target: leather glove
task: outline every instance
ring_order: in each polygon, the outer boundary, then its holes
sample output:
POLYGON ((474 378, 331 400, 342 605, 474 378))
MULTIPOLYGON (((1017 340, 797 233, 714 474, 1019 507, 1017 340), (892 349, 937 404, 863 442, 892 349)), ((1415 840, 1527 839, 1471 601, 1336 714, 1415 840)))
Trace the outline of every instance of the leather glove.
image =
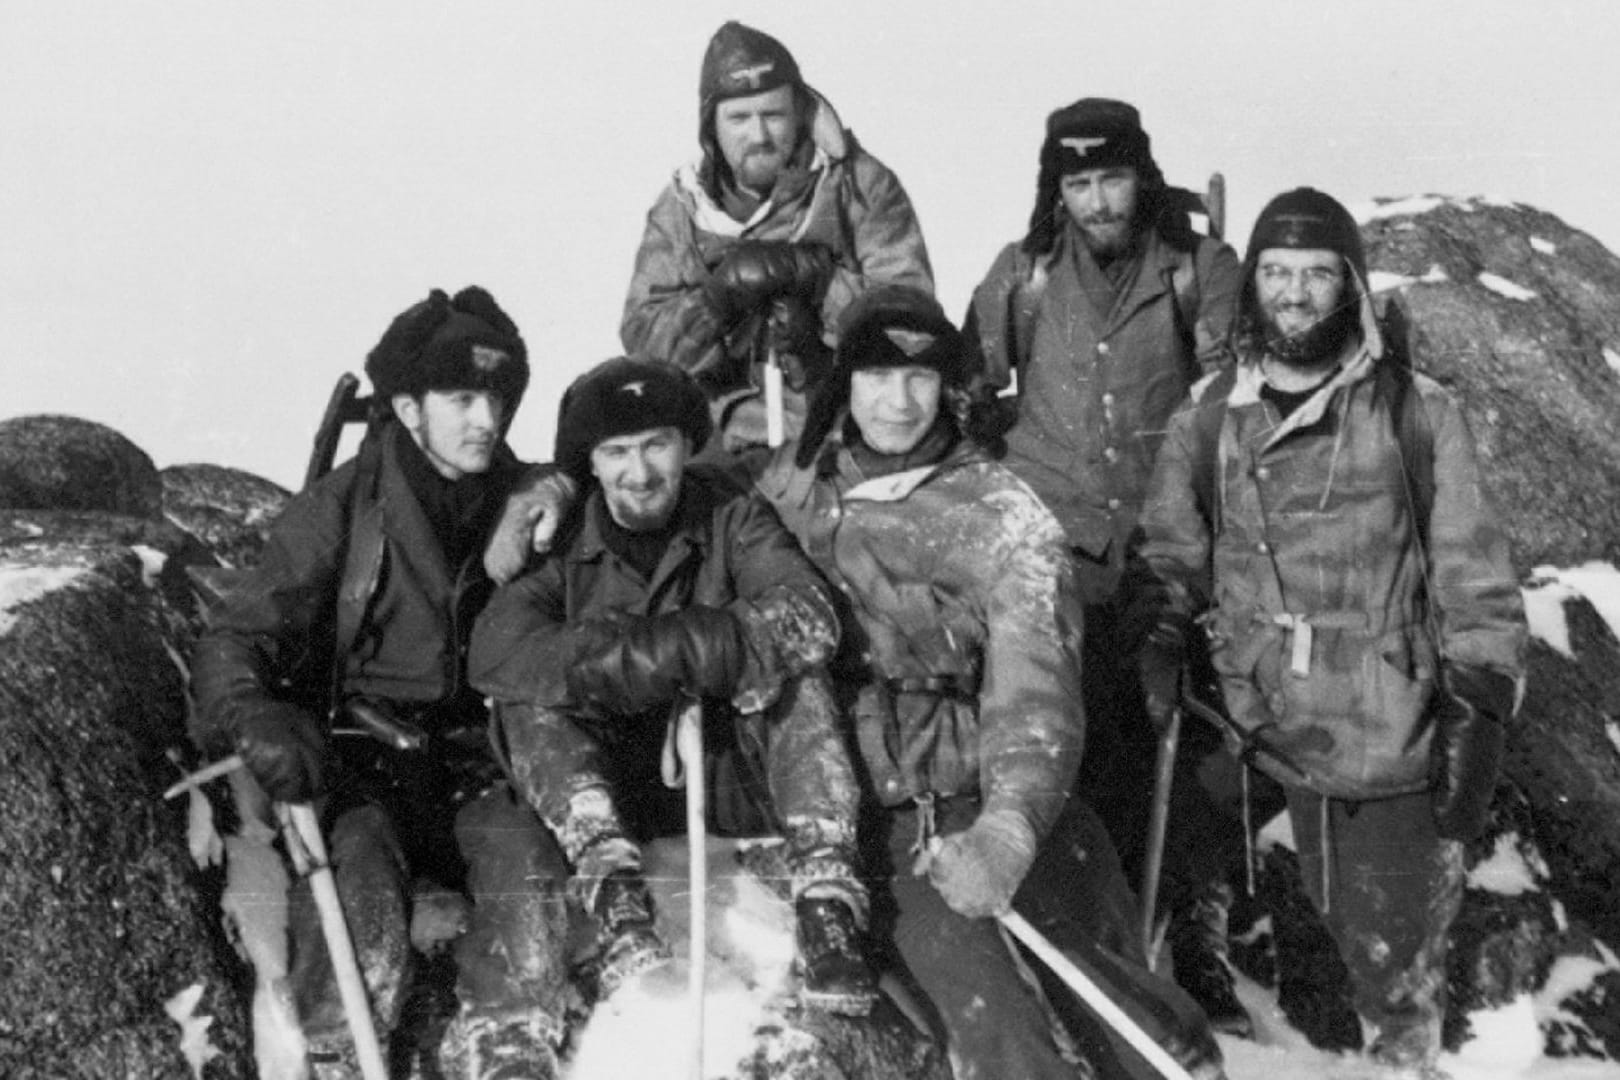
POLYGON ((1009 809, 985 810, 967 830, 944 838, 928 862, 927 876, 950 908, 967 918, 994 917, 1010 909, 1013 897, 1035 858, 1037 843, 1033 828, 1021 813, 1009 809))
POLYGON ((821 244, 744 240, 735 245, 714 269, 702 289, 710 306, 728 326, 761 309, 773 299, 784 296, 814 298, 821 290, 831 273, 833 262, 831 251, 821 244))
POLYGON ((285 702, 273 702, 245 710, 236 722, 236 747, 250 773, 272 800, 285 803, 309 802, 325 792, 326 733, 324 725, 319 718, 305 709, 285 702))
POLYGON ((560 470, 536 478, 510 494, 488 542, 483 559, 486 573, 495 584, 504 584, 517 576, 523 569, 531 552, 542 555, 548 552, 559 524, 573 506, 577 487, 572 478, 560 470))
POLYGON ((567 687, 573 700, 606 713, 636 713, 673 703, 682 692, 698 697, 729 697, 743 669, 745 658, 742 630, 735 614, 722 608, 694 605, 681 611, 653 616, 617 616, 609 620, 599 620, 585 632, 596 638, 575 657, 567 672, 567 687))
POLYGON ((1161 738, 1168 729, 1174 712, 1179 706, 1186 651, 1185 620, 1167 617, 1150 629, 1139 648, 1137 663, 1147 716, 1161 738))
POLYGON ((765 343, 775 354, 782 367, 785 385, 796 392, 809 393, 832 367, 833 351, 821 339, 821 316, 809 300, 796 296, 773 299, 765 328, 765 343))
POLYGON ((1479 667, 1461 664, 1444 668, 1444 687, 1436 702, 1430 756, 1431 797, 1435 821, 1441 837, 1465 842, 1477 838, 1484 828, 1500 770, 1504 750, 1506 723, 1513 713, 1517 688, 1515 680, 1502 673, 1479 667))

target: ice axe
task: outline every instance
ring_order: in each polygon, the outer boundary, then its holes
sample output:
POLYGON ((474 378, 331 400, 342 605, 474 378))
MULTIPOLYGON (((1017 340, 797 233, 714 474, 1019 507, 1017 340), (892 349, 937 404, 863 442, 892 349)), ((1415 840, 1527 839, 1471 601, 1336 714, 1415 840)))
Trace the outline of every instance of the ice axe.
POLYGON ((1170 1080, 1193 1080, 1191 1073, 1171 1056, 1154 1038, 1116 1004, 1098 984, 1017 912, 1011 910, 997 917, 1001 925, 1019 942, 1031 951, 1089 1007, 1095 1015, 1118 1034, 1159 1073, 1170 1080))
POLYGON ((1162 728, 1157 750, 1154 793, 1150 816, 1141 890, 1141 904, 1140 929, 1143 948, 1149 970, 1155 970, 1158 947, 1158 931, 1157 908, 1170 803, 1183 714, 1179 704, 1171 707, 1162 728))
POLYGON ((665 780, 669 786, 684 786, 685 792, 689 871, 689 967, 688 988, 693 1038, 690 1067, 692 1080, 702 1080, 704 1073, 704 1039, 707 919, 707 888, 706 788, 702 729, 703 715, 701 702, 692 697, 678 702, 670 724, 675 760, 671 762, 667 743, 664 766, 665 780))

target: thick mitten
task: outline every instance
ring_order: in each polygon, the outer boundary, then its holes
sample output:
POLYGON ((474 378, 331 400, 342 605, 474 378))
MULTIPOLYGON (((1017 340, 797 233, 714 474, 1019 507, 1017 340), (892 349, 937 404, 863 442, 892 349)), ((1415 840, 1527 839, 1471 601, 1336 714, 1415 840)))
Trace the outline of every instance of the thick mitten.
POLYGON ((928 863, 928 877, 951 909, 968 918, 997 916, 1009 910, 1013 897, 1036 856, 1037 841, 1032 827, 1023 815, 1013 810, 985 810, 967 830, 944 838, 928 863))
POLYGON ((744 240, 738 243, 713 270, 702 290, 710 306, 728 326, 753 313, 762 311, 772 299, 787 296, 814 298, 819 294, 830 275, 833 263, 831 252, 821 244, 797 244, 781 241, 744 240))
POLYGON ((1147 716, 1160 736, 1164 735, 1179 704, 1182 676, 1185 660, 1185 639, 1179 625, 1160 624, 1145 640, 1138 654, 1137 662, 1147 716))
POLYGON ((736 616, 726 609, 695 605, 680 611, 654 616, 620 616, 596 629, 595 641, 581 652, 567 670, 567 683, 570 694, 578 703, 609 713, 637 713, 659 706, 670 705, 683 693, 699 697, 729 697, 743 669, 745 657, 741 627, 736 616))
POLYGON ((247 769, 272 800, 287 803, 308 802, 324 793, 326 745, 324 725, 319 718, 305 709, 288 703, 275 702, 246 708, 236 721, 236 745, 247 769))
POLYGON ((772 301, 765 329, 765 341, 782 365, 785 385, 797 392, 809 394, 831 368, 833 353, 821 338, 821 320, 819 312, 808 299, 797 297, 780 297, 772 301))
POLYGON ((1503 673, 1468 665, 1454 665, 1445 670, 1444 687, 1436 700, 1430 762, 1431 792, 1436 825, 1441 836, 1463 842, 1476 838, 1483 830, 1499 774, 1505 743, 1505 726, 1513 711, 1517 683, 1503 673))
POLYGON ((523 569, 531 553, 543 554, 549 551, 552 540, 562 519, 572 507, 577 485, 565 472, 558 470, 538 476, 510 494, 490 538, 484 554, 485 571, 493 582, 503 584, 515 578, 523 569))

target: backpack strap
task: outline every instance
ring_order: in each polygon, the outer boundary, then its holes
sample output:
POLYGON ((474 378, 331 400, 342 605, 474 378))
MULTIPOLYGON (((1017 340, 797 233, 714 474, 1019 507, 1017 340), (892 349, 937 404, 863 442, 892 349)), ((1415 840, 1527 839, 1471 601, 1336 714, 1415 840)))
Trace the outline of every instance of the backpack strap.
POLYGON ((1219 471, 1217 467, 1220 435, 1227 409, 1227 402, 1236 380, 1236 367, 1226 366, 1213 376, 1196 406, 1193 422, 1194 448, 1192 463, 1192 485, 1198 510, 1213 535, 1219 524, 1218 490, 1219 471))
POLYGON ((363 440, 358 455, 356 482, 348 512, 349 530, 334 615, 334 636, 330 706, 334 711, 340 705, 347 658, 359 638, 380 580, 385 550, 382 507, 377 495, 381 468, 381 440, 388 428, 370 430, 363 440))

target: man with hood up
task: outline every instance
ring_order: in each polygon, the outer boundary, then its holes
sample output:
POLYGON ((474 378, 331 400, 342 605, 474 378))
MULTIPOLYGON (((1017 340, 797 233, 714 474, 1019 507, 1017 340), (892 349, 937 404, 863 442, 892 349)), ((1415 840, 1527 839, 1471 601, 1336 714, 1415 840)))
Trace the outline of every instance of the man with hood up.
MULTIPOLYGON (((462 1052, 467 1080, 551 1078, 562 1030, 562 977, 550 946, 563 932, 552 914, 557 896, 538 885, 562 859, 545 828, 508 784, 490 747, 485 702, 468 686, 464 657, 472 620, 492 590, 480 556, 505 499, 527 472, 504 440, 530 378, 526 349, 516 327, 487 291, 474 285, 451 297, 439 289, 395 318, 366 360, 375 410, 356 456, 293 497, 271 530, 260 564, 229 595, 195 651, 196 739, 215 757, 235 750, 264 795, 287 804, 314 800, 381 1036, 386 1038, 399 1021, 413 965, 411 922, 417 884, 424 881, 470 898, 468 928, 453 944, 461 1009, 446 1042, 462 1052), (379 716, 392 734, 414 734, 416 745, 389 744, 342 730, 379 716)), ((356 1075, 345 1018, 309 886, 301 881, 290 896, 291 987, 317 1077, 356 1075)))
POLYGON ((877 283, 905 283, 932 291, 931 268, 916 215, 896 175, 862 148, 825 99, 804 81, 794 58, 777 39, 733 20, 716 31, 705 52, 700 79, 699 159, 678 169, 649 212, 622 317, 621 336, 626 352, 669 359, 695 376, 708 397, 717 433, 712 454, 765 445, 767 433, 763 364, 773 352, 784 372, 787 437, 797 434, 806 395, 826 368, 839 312, 856 296, 877 283))
POLYGON ((1383 1064, 1427 1070, 1439 1054, 1448 931, 1463 894, 1462 844, 1481 833, 1497 777, 1504 736, 1522 688, 1526 627, 1507 542, 1488 505, 1469 425, 1453 395, 1389 355, 1374 313, 1359 230, 1344 206, 1316 189, 1299 188, 1272 199, 1255 223, 1245 260, 1234 368, 1201 384, 1166 436, 1143 510, 1145 586, 1135 595, 1154 615, 1141 673, 1151 695, 1172 684, 1194 616, 1208 629, 1210 653, 1242 752, 1283 785, 1306 886, 1349 968, 1354 1006, 1373 1037, 1369 1054, 1383 1064))
MULTIPOLYGON (((1126 548, 1136 527, 1149 473, 1169 418, 1194 382, 1221 357, 1241 284, 1238 258, 1229 245, 1193 231, 1187 216, 1192 194, 1167 186, 1136 108, 1121 101, 1088 97, 1050 113, 1040 153, 1037 196, 1024 239, 1006 246, 975 291, 964 330, 978 356, 975 389, 981 396, 1017 385, 1016 416, 1006 434, 1006 464, 1041 496, 1065 528, 1086 610, 1086 704, 1089 728, 1082 790, 1100 809, 1129 868, 1143 862, 1154 752, 1149 721, 1162 724, 1167 717, 1145 717, 1133 659, 1139 635, 1120 618, 1129 603, 1122 590, 1126 548)), ((1178 981, 1198 999, 1220 1030, 1246 1034, 1252 1028, 1226 966, 1226 910, 1231 898, 1223 880, 1193 880, 1171 863, 1157 899, 1171 918, 1168 940, 1178 981)), ((1198 731, 1185 731, 1175 787, 1190 791, 1197 786, 1198 731)))

